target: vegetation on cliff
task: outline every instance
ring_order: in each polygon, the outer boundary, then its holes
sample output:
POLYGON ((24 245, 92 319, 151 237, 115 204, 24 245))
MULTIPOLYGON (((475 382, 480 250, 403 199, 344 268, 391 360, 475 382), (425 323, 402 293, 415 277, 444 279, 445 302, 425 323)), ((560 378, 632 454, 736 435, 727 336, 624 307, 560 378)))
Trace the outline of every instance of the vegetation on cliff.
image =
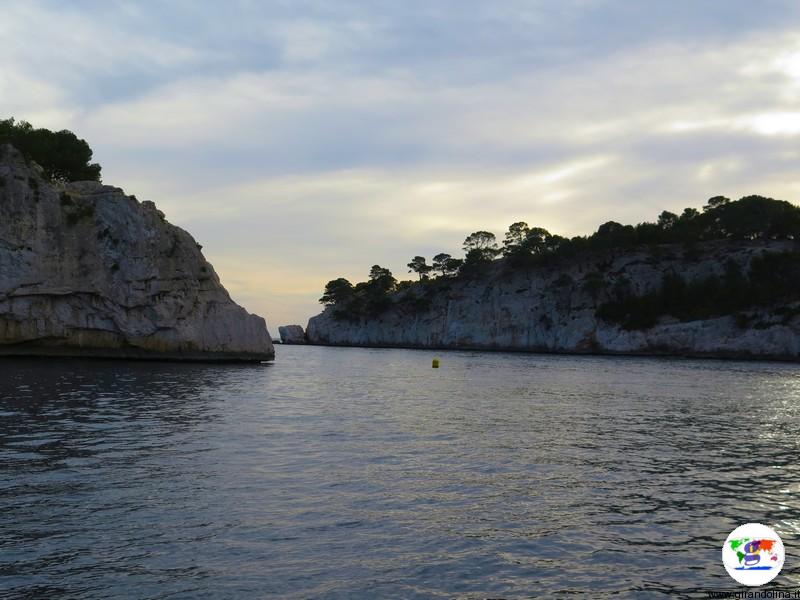
POLYGON ((85 140, 79 138, 68 129, 55 132, 41 128, 35 128, 29 123, 25 121, 16 122, 14 118, 0 120, 0 143, 10 143, 28 159, 36 162, 42 167, 47 178, 53 181, 69 182, 74 181, 100 181, 101 165, 91 162, 93 152, 85 140))
MULTIPOLYGON (((800 240, 800 208, 790 203, 760 196, 748 196, 735 201, 716 195, 701 210, 687 208, 679 215, 664 210, 655 222, 626 225, 611 221, 603 224, 591 235, 566 238, 522 222, 511 224, 501 246, 493 233, 486 231, 473 232, 463 241, 464 258, 455 258, 445 253, 437 254, 429 265, 425 257, 416 256, 408 263, 409 271, 418 274, 419 282, 398 282, 389 270, 376 265, 372 267, 368 281, 354 285, 342 277, 328 282, 320 302, 332 306, 336 318, 355 319, 374 316, 394 306, 424 310, 436 294, 445 290, 452 281, 483 278, 492 266, 511 272, 546 267, 556 267, 564 261, 578 260, 588 256, 645 247, 656 257, 662 244, 680 244, 687 258, 703 259, 703 243, 721 240, 740 243, 756 240, 800 240)), ((734 262, 726 263, 723 276, 709 276, 700 281, 687 281, 679 273, 666 273, 659 289, 645 295, 635 295, 629 281, 600 272, 591 273, 583 280, 583 289, 599 299, 597 317, 629 329, 640 329, 652 326, 660 316, 669 315, 684 321, 736 313, 747 308, 792 300, 800 293, 800 252, 783 252, 755 258, 746 273, 734 262)), ((738 315, 744 326, 747 317, 738 315)))
POLYGON ((672 272, 665 273, 659 288, 649 293, 637 295, 630 290, 630 281, 618 280, 608 292, 609 299, 598 307, 597 316, 607 321, 617 323, 625 329, 646 329, 655 325, 660 317, 668 315, 682 321, 688 321, 711 318, 724 315, 736 315, 738 324, 742 327, 749 326, 752 319, 745 311, 755 307, 771 307, 774 314, 782 316, 785 323, 798 311, 786 308, 787 304, 798 299, 798 284, 800 280, 800 252, 789 252, 776 252, 754 257, 747 272, 743 272, 736 262, 729 260, 725 265, 723 276, 712 275, 693 281, 687 281, 679 274, 672 272))

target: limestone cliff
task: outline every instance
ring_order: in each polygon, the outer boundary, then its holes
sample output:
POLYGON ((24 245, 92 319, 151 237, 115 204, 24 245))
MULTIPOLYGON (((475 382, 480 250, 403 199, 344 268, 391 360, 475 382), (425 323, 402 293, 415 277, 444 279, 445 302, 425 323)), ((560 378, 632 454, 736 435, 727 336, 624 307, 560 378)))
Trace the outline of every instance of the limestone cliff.
POLYGON ((293 345, 301 345, 306 343, 305 333, 301 325, 288 325, 286 326, 280 326, 278 329, 282 344, 293 345))
POLYGON ((590 255, 553 266, 513 270, 498 261, 482 278, 456 279, 395 294, 391 308, 373 316, 353 318, 337 316, 335 307, 327 307, 321 314, 310 319, 306 331, 308 343, 330 345, 385 346, 436 348, 499 349, 573 353, 641 354, 769 358, 796 360, 800 357, 800 302, 755 308, 734 314, 684 321, 666 315, 647 328, 626 328, 598 317, 598 308, 612 296, 614 286, 624 281, 638 296, 658 289, 666 273, 678 273, 688 281, 699 281, 711 275, 722 276, 728 265, 735 263, 745 273, 754 257, 794 250, 793 241, 709 242, 689 251, 676 244, 651 249, 643 248, 603 255, 590 255))
POLYGON ((63 185, 49 183, 35 164, 27 162, 12 146, 0 146, 0 355, 44 355, 203 360, 259 361, 273 359, 274 352, 265 321, 234 303, 193 238, 185 231, 168 223, 152 202, 140 202, 117 188, 94 182, 80 182, 63 185))

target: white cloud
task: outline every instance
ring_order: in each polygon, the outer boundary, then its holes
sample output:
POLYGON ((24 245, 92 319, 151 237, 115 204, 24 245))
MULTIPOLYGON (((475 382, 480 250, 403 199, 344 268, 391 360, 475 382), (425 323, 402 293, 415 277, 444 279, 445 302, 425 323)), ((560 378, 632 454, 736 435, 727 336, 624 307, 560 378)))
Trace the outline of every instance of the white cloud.
POLYGON ((161 21, 168 5, 119 4, 81 11, 45 2, 9 2, 0 25, 5 51, 0 57, 0 113, 28 118, 37 125, 72 128, 93 145, 107 181, 158 203, 170 219, 194 233, 237 300, 267 315, 272 325, 307 319, 326 280, 343 275, 357 280, 376 261, 402 275, 411 255, 458 250, 466 233, 486 228, 500 235, 509 223, 521 219, 563 234, 588 233, 604 220, 635 221, 654 218, 659 211, 700 205, 709 195, 758 193, 791 199, 798 193, 796 136, 800 134, 800 36, 797 31, 763 28, 728 36, 637 34, 647 23, 580 21, 597 8, 619 16, 620 3, 587 1, 563 4, 519 2, 474 5, 473 16, 441 3, 414 10, 404 4, 383 12, 364 4, 311 5, 299 16, 279 3, 231 3, 225 10, 182 2, 180 10, 204 25, 196 32, 178 20, 173 31, 161 21))
POLYGON ((800 112, 768 112, 764 113, 740 118, 738 122, 744 127, 760 134, 769 136, 776 135, 783 135, 792 136, 800 134, 800 112))
POLYGON ((140 69, 157 70, 197 62, 203 55, 202 51, 151 35, 148 30, 129 30, 103 18, 104 11, 94 14, 67 7, 55 11, 42 2, 31 1, 27 2, 9 2, 3 5, 3 18, 0 22, 0 35, 4 41, 4 49, 0 61, 5 66, 14 65, 27 68, 41 77, 57 82, 78 83, 81 77, 114 74, 121 69, 140 69))

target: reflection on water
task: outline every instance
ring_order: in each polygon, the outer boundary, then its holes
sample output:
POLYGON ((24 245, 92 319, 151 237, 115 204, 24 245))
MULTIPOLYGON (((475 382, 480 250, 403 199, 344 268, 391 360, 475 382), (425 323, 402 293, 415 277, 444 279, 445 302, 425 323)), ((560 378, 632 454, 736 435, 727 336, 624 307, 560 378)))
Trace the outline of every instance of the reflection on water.
POLYGON ((275 365, 233 366, 101 361, 2 360, 0 370, 0 592, 23 598, 169 598, 532 597, 583 592, 591 597, 705 596, 705 590, 735 589, 720 562, 720 546, 731 529, 747 521, 765 522, 781 533, 787 550, 786 566, 773 586, 800 586, 797 539, 800 534, 800 468, 797 464, 800 393, 797 367, 789 364, 548 356, 462 352, 440 353, 442 369, 430 370, 431 352, 400 350, 335 349, 282 346, 275 365))

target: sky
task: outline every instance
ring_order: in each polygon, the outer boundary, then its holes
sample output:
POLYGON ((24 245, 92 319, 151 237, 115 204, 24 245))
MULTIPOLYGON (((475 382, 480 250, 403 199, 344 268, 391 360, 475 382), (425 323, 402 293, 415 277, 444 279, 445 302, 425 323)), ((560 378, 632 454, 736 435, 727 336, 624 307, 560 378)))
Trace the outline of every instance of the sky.
POLYGON ((800 197, 800 3, 795 0, 510 0, 304 1, 250 0, 90 1, 0 0, 0 116, 27 120, 39 128, 70 129, 89 142, 103 168, 103 181, 157 204, 171 222, 191 232, 236 302, 265 317, 274 336, 278 325, 304 323, 322 308, 317 301, 327 281, 339 277, 362 282, 373 263, 390 268, 398 279, 412 278, 405 265, 414 255, 460 254, 463 238, 474 230, 490 230, 501 239, 509 224, 520 220, 562 235, 586 235, 609 219, 629 224, 654 219, 663 210, 679 211, 719 194, 735 198, 755 193, 796 202, 800 197))

